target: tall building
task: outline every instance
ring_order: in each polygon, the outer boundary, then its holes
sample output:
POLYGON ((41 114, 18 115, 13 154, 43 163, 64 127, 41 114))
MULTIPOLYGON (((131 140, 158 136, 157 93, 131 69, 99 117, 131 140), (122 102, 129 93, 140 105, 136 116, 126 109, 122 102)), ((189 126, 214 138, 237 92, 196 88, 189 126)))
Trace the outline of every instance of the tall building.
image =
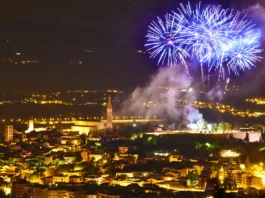
POLYGON ((13 140, 13 125, 6 125, 5 128, 5 141, 8 142, 12 142, 13 140))
POLYGON ((107 107, 107 127, 108 129, 112 129, 113 128, 112 119, 113 118, 112 107, 111 96, 109 95, 107 107))
POLYGON ((29 121, 28 122, 28 130, 25 131, 28 132, 34 131, 34 121, 33 117, 30 117, 29 121))

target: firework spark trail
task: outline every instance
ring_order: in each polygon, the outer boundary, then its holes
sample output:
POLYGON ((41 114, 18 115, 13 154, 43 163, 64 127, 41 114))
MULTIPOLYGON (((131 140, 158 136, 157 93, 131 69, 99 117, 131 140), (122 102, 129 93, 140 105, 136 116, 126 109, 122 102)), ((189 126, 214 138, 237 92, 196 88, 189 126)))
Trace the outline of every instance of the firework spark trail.
POLYGON ((230 78, 227 78, 226 83, 224 90, 223 96, 224 95, 225 95, 229 84, 230 82, 230 78))
POLYGON ((203 85, 204 87, 204 74, 203 65, 202 62, 200 67, 201 69, 201 76, 203 85))
POLYGON ((184 66, 186 69, 188 76, 191 77, 191 75, 187 64, 186 63, 186 62, 182 55, 179 53, 179 57, 181 62, 184 66))

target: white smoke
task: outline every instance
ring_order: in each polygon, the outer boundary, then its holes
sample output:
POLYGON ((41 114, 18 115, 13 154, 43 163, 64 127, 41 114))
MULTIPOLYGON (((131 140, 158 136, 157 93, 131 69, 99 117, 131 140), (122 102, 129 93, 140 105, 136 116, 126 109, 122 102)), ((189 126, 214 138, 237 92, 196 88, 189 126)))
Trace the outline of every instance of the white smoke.
POLYGON ((188 105, 185 109, 184 113, 186 120, 188 120, 189 123, 196 123, 198 121, 203 119, 203 117, 201 113, 200 113, 198 109, 194 108, 192 104, 188 104, 188 105))
POLYGON ((220 100, 223 96, 224 92, 219 89, 220 88, 214 87, 216 88, 213 88, 206 94, 207 98, 211 101, 215 101, 220 100))
POLYGON ((265 30, 265 9, 260 3, 256 3, 255 5, 250 6, 242 11, 244 12, 242 13, 247 14, 247 16, 253 19, 261 29, 263 34, 263 40, 265 40, 265 34, 264 36, 265 30))
POLYGON ((125 101, 122 106, 123 107, 122 112, 124 114, 137 116, 137 115, 154 117, 155 116, 159 118, 167 118, 175 120, 182 118, 186 119, 189 122, 195 122, 202 118, 202 116, 197 109, 193 107, 193 103, 196 98, 195 92, 192 91, 191 86, 192 80, 185 72, 181 72, 178 68, 180 67, 175 67, 173 68, 161 68, 158 73, 152 76, 150 80, 145 86, 141 87, 137 87, 129 97, 125 101), (188 102, 185 108, 177 101, 181 99, 186 99, 188 102))

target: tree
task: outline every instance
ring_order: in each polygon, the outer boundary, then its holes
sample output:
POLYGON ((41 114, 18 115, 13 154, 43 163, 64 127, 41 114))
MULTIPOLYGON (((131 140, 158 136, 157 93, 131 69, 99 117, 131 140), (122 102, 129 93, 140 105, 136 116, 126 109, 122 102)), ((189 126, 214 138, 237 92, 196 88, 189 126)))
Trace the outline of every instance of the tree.
POLYGON ((8 198, 10 196, 5 195, 5 194, 1 189, 0 191, 0 197, 3 198, 8 198))
POLYGON ((218 126, 218 131, 220 131, 224 133, 225 129, 225 127, 224 123, 219 123, 218 126))
POLYGON ((248 142, 249 142, 249 133, 246 133, 245 141, 248 142))
POLYGON ((35 173, 31 175, 30 176, 28 180, 30 183, 40 183, 41 181, 41 180, 38 174, 35 173))
POLYGON ((218 126, 218 131, 220 131, 224 133, 231 130, 232 129, 232 125, 229 123, 219 123, 218 126))
POLYGON ((131 140, 137 139, 137 137, 138 137, 136 133, 132 133, 131 136, 131 140))
POLYGON ((231 130, 232 128, 232 124, 226 122, 225 124, 224 122, 225 128, 225 132, 227 132, 231 130))
POLYGON ((202 122, 202 129, 205 130, 208 128, 208 124, 209 124, 207 121, 203 119, 202 122))
POLYGON ((127 188, 130 192, 137 193, 143 193, 144 192, 144 188, 143 190, 138 184, 131 184, 127 186, 127 188))
POLYGON ((71 171, 75 168, 74 167, 72 164, 68 164, 66 165, 61 165, 57 167, 56 172, 58 174, 63 174, 67 172, 71 171))
POLYGON ((206 130, 207 128, 208 122, 206 120, 202 119, 197 122, 197 127, 201 130, 206 130))
POLYGON ((197 171, 192 171, 188 173, 187 178, 188 179, 194 180, 198 179, 199 175, 198 175, 197 171))
POLYGON ((218 129, 218 125, 215 123, 213 123, 212 126, 212 132, 216 133, 218 129))
POLYGON ((97 174, 99 171, 99 167, 94 165, 91 163, 85 163, 84 166, 85 164, 84 168, 84 172, 88 174, 97 174))
POLYGON ((234 140, 234 138, 233 134, 230 134, 229 137, 230 140, 234 140))
POLYGON ((55 175, 56 171, 57 170, 53 168, 49 168, 45 170, 44 175, 47 177, 55 175))
POLYGON ((208 178, 207 181, 207 189, 216 189, 216 188, 218 185, 218 179, 216 178, 208 178))
POLYGON ((23 194, 23 198, 30 198, 30 197, 26 192, 23 194))
POLYGON ((81 142, 82 144, 86 144, 87 142, 87 135, 85 134, 81 134, 80 136, 81 142))
POLYGON ((80 152, 76 152, 75 154, 76 154, 75 162, 79 162, 83 160, 83 159, 80 152))

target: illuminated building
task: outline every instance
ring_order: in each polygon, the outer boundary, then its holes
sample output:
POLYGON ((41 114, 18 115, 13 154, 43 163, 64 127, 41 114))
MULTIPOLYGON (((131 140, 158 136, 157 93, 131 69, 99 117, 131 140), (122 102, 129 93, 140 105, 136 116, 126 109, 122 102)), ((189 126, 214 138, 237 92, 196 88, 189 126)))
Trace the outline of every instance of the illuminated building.
POLYGON ((127 152, 129 148, 125 146, 120 146, 119 148, 119 152, 122 153, 126 153, 127 152))
POLYGON ((111 97, 110 95, 108 99, 107 112, 107 128, 111 130, 112 130, 113 126, 112 121, 113 115, 112 110, 112 106, 111 97))
POLYGON ((113 159, 115 161, 123 160, 122 161, 132 164, 137 164, 138 154, 130 154, 122 153, 118 155, 115 155, 113 159))
POLYGON ((64 145, 80 145, 81 141, 79 138, 74 138, 70 137, 70 138, 66 136, 67 137, 62 137, 61 140, 61 144, 64 145))
POLYGON ((13 125, 6 125, 5 128, 5 141, 8 142, 12 142, 13 140, 13 125))
MULTIPOLYGON (((70 121, 66 123, 73 124, 71 127, 71 131, 79 132, 79 134, 88 134, 92 131, 97 130, 101 130, 106 128, 107 127, 103 125, 108 121, 104 120, 92 121, 74 120, 75 121, 70 121)), ((114 118, 111 123, 115 123, 116 125, 129 124, 142 123, 140 124, 151 123, 159 123, 163 121, 164 120, 154 119, 120 119, 114 118)))
POLYGON ((153 175, 153 172, 139 171, 135 172, 137 171, 132 171, 130 172, 118 172, 116 173, 116 177, 125 176, 129 178, 136 177, 147 177, 153 175))
POLYGON ((14 135, 13 139, 15 142, 19 142, 22 141, 22 142, 27 140, 26 134, 23 132, 18 131, 14 130, 13 136, 14 135))
POLYGON ((53 184, 58 183, 69 183, 69 176, 59 175, 54 175, 53 178, 53 184))
POLYGON ((222 156, 220 157, 227 158, 235 158, 240 156, 240 154, 231 150, 221 150, 220 155, 222 156))
POLYGON ((81 134, 85 134, 87 135, 92 131, 98 128, 96 127, 97 123, 93 126, 71 126, 71 130, 74 131, 78 131, 80 135, 81 134))
POLYGON ((103 155, 101 154, 93 153, 89 153, 89 159, 92 160, 94 159, 94 161, 98 161, 103 158, 103 155))
POLYGON ((221 184, 223 184, 225 176, 224 170, 222 166, 221 169, 219 171, 219 177, 218 178, 221 184))
POLYGON ((67 164, 72 164, 76 159, 76 157, 74 156, 66 156, 64 157, 63 158, 63 159, 66 165, 67 164))
POLYGON ((172 155, 170 156, 169 157, 169 162, 180 162, 183 160, 181 160, 179 155, 172 155))
POLYGON ((28 130, 25 132, 29 132, 34 131, 34 121, 33 117, 31 117, 28 122, 28 130))
POLYGON ((252 176, 251 174, 247 173, 241 173, 237 174, 236 183, 237 181, 237 187, 240 188, 248 188, 253 187, 257 189, 259 189, 263 188, 262 179, 263 178, 252 176))
POLYGON ((69 178, 69 182, 72 183, 81 183, 82 182, 82 178, 79 176, 70 176, 69 178))
POLYGON ((77 190, 65 187, 49 186, 51 187, 44 187, 36 185, 37 186, 29 186, 26 193, 26 194, 27 195, 22 197, 40 198, 65 198, 82 197, 95 198, 95 196, 86 196, 85 192, 81 190, 77 190))
POLYGON ((51 163, 53 159, 54 158, 50 155, 46 156, 44 158, 44 164, 47 165, 51 164, 51 163))
POLYGON ((82 150, 81 155, 83 161, 88 161, 89 157, 88 156, 88 152, 87 151, 83 151, 82 150))

